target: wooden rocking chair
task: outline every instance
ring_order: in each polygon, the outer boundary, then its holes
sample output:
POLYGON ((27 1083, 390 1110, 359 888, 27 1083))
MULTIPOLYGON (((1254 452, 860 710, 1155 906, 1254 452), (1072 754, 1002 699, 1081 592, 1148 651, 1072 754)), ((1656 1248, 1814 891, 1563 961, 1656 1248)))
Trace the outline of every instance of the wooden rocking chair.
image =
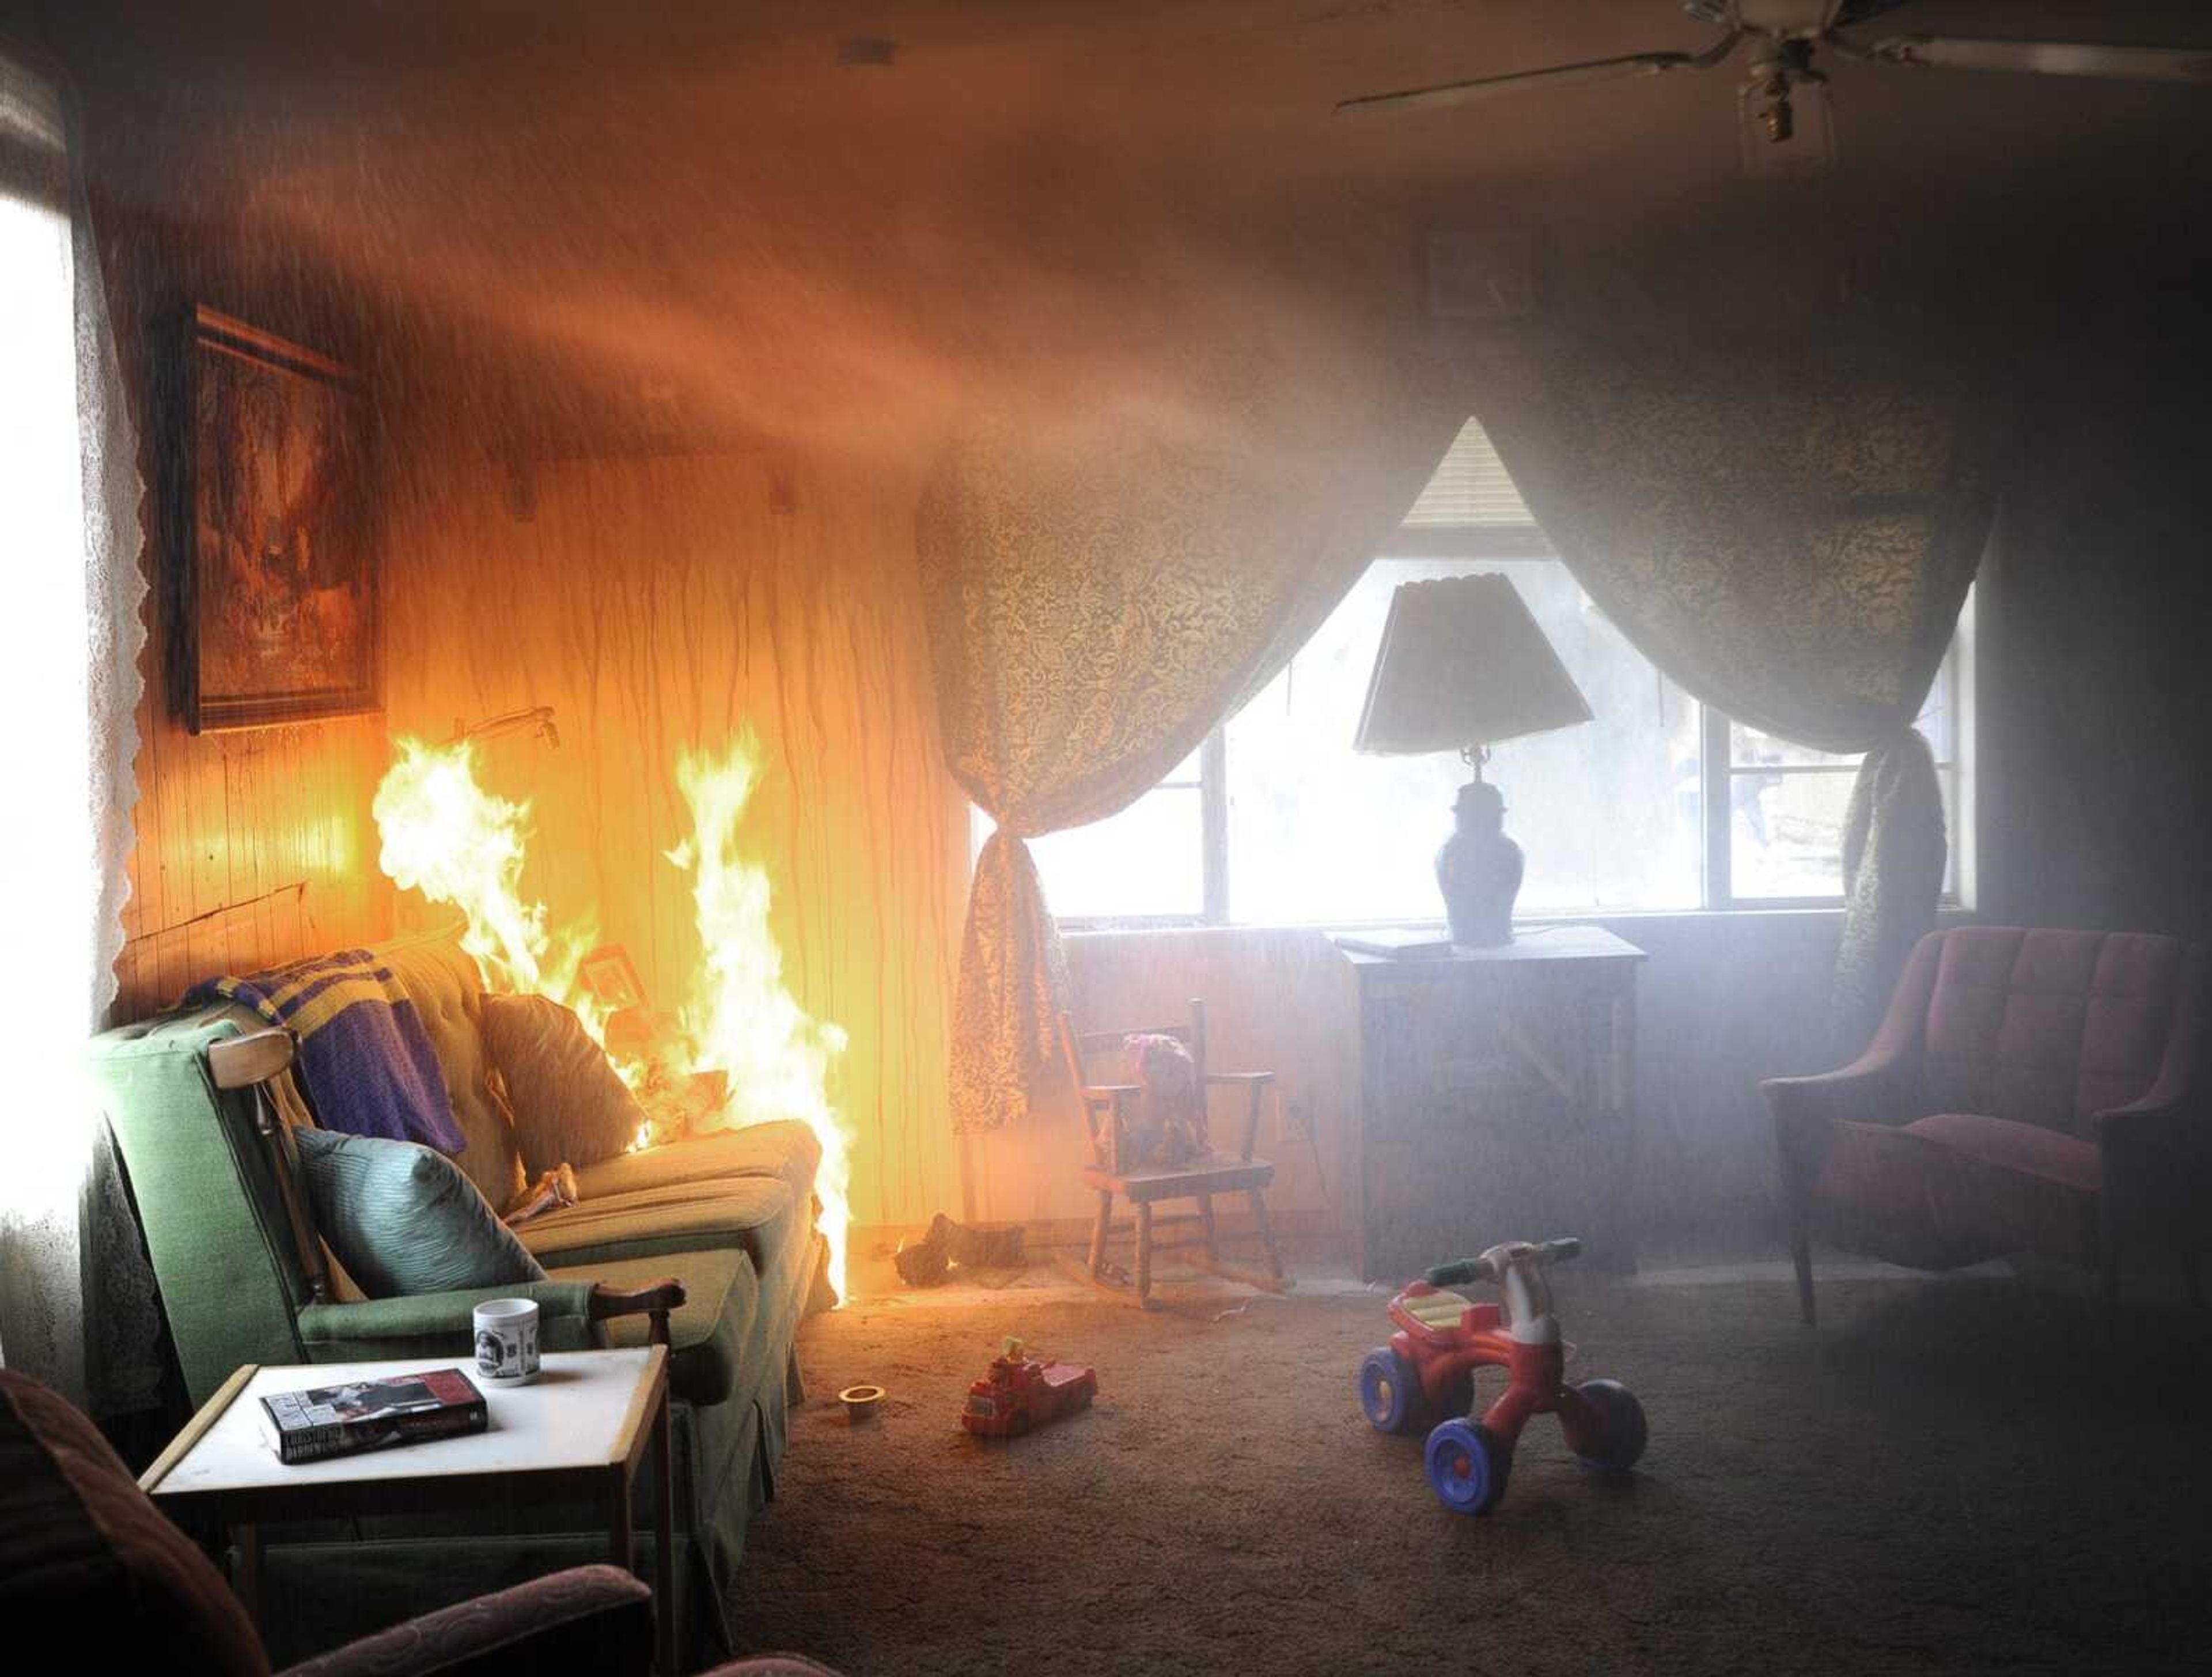
POLYGON ((1275 1075, 1272 1072, 1213 1072, 1207 1070, 1204 1003, 1194 999, 1188 1024, 1127 1030, 1077 1033, 1069 1012, 1059 1014, 1062 1052, 1084 1112, 1095 1161, 1081 1170, 1082 1179, 1097 1193, 1098 1203, 1084 1279, 1109 1294, 1151 1309, 1154 1250, 1183 1250, 1195 1267, 1266 1291, 1282 1293, 1290 1288, 1270 1225, 1263 1193, 1273 1178, 1274 1165, 1253 1155, 1262 1100, 1275 1075), (1174 1037, 1188 1048, 1195 1066, 1200 1102, 1213 1087, 1237 1087, 1248 1091, 1239 1145, 1233 1157, 1219 1152, 1175 1164, 1125 1166, 1128 1115, 1143 1092, 1138 1084, 1091 1083, 1085 1069, 1087 1057, 1121 1050, 1127 1037, 1140 1033, 1174 1037), (1229 1264, 1219 1255, 1213 1196, 1242 1192, 1249 1203, 1267 1260, 1265 1273, 1229 1264), (1109 1279, 1106 1250, 1116 1194, 1131 1202, 1136 1217, 1133 1290, 1109 1279), (1200 1240, 1156 1249, 1154 1207, 1158 1201, 1194 1198, 1200 1240))

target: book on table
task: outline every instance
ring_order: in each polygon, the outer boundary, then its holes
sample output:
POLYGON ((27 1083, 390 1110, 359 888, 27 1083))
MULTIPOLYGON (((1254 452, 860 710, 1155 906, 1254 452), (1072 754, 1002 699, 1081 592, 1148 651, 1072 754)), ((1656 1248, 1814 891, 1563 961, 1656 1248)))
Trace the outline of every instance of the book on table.
POLYGON ((1399 960, 1434 960, 1448 958, 1455 949, 1449 937, 1432 931, 1396 928, 1382 928, 1332 934, 1332 942, 1346 951, 1399 960))
POLYGON ((460 1368, 449 1368, 266 1395, 260 1399, 264 1439, 287 1465, 487 1430, 488 1411, 481 1392, 460 1368))

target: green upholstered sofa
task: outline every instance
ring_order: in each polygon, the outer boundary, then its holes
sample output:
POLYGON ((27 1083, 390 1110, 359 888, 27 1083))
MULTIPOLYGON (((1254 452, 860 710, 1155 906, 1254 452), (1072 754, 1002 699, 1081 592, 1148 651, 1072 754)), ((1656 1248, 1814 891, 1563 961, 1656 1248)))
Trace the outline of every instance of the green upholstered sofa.
MULTIPOLYGON (((594 1319, 593 1291, 676 1278, 686 1296, 670 1322, 678 1571, 690 1662, 728 1647, 723 1605, 751 1514, 768 1498, 800 1387, 793 1339, 805 1312, 826 1301, 812 1189, 819 1146, 803 1123, 780 1122, 706 1133, 578 1169, 580 1203, 526 1224, 518 1232, 550 1274, 545 1282, 423 1296, 364 1299, 338 1270, 316 1297, 315 1262, 301 1254, 250 1092, 218 1090, 206 1060, 210 1044, 264 1027, 243 1008, 222 1006, 177 1011, 105 1034, 93 1042, 94 1069, 138 1213, 186 1388, 199 1404, 239 1365, 471 1355, 471 1308, 484 1296, 526 1294, 541 1303, 541 1346, 551 1351, 645 1342, 646 1316, 594 1319)), ((605 1530, 597 1510, 579 1507, 572 1518, 537 1516, 527 1528, 496 1509, 459 1521, 381 1520, 265 1534, 264 1591, 272 1642, 295 1657, 381 1624, 603 1553, 605 1530)), ((483 985, 475 963, 450 933, 399 940, 378 949, 428 1028, 466 1145, 457 1161, 494 1206, 504 1206, 522 1179, 517 1139, 530 1115, 511 1110, 478 1029, 483 985)), ((313 1121, 282 1078, 270 1091, 288 1121, 313 1121)))

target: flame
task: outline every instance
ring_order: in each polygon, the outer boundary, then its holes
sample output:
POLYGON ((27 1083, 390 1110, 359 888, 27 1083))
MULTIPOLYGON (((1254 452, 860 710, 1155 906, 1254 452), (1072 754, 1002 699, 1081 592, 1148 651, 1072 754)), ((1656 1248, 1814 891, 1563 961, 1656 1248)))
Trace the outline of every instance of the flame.
POLYGON ((438 748, 405 737, 395 741, 397 760, 379 785, 371 808, 380 837, 380 866, 400 888, 418 890, 432 902, 459 907, 467 920, 461 945, 478 962, 493 989, 546 995, 576 1010, 596 1040, 603 1040, 605 1011, 578 981, 578 963, 596 939, 592 926, 581 925, 556 940, 548 931, 546 907, 520 895, 530 807, 489 794, 477 783, 475 745, 466 740, 438 748))
POLYGON ((748 730, 733 741, 721 761, 688 750, 678 755, 676 781, 692 813, 693 835, 668 854, 668 860, 690 873, 702 963, 682 1020, 695 1072, 721 1071, 728 1080, 730 1122, 737 1126, 793 1117, 807 1122, 822 1145, 815 1189, 823 1206, 819 1222, 830 1249, 829 1281, 842 1298, 844 1293, 846 1234, 849 1221, 848 1142, 826 1093, 831 1063, 848 1043, 842 1028, 805 1014, 782 981, 782 955, 768 921, 772 892, 766 872, 738 854, 734 833, 759 777, 759 747, 748 730))
MULTIPOLYGON (((849 1140, 828 1091, 833 1064, 848 1042, 842 1028, 805 1013, 783 983, 781 952, 769 923, 773 891, 765 869, 742 856, 735 833, 761 775, 761 748, 746 730, 719 757, 688 750, 678 756, 675 776, 692 816, 693 833, 666 855, 690 877, 701 958, 673 1030, 657 1039, 650 1060, 609 1050, 609 1061, 647 1109, 630 1150, 653 1145, 663 1115, 671 1127, 738 1127, 773 1120, 802 1120, 815 1133, 823 1153, 815 1183, 832 1288, 843 1297, 849 1210, 849 1140)), ((466 740, 438 747, 404 737, 373 800, 383 870, 400 886, 461 910, 467 922, 461 945, 478 961, 492 989, 545 995, 574 1009, 605 1051, 608 1012, 580 979, 580 958, 599 939, 590 919, 549 932, 546 905, 523 896, 530 805, 493 795, 477 782, 475 746, 466 740)))

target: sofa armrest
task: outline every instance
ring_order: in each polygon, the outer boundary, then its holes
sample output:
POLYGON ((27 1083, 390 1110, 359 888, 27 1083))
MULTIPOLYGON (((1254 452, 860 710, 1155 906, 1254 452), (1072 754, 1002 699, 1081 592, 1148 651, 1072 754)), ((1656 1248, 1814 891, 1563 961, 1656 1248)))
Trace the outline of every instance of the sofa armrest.
POLYGON ((592 1283, 576 1280, 545 1281, 342 1303, 308 1303, 296 1313, 300 1335, 311 1353, 327 1352, 322 1360, 471 1352, 474 1307, 488 1299, 505 1297, 531 1298, 540 1305, 540 1347, 553 1351, 591 1349, 595 1346, 592 1283))
POLYGON ((1911 1117, 1928 1008, 1940 959, 1942 933, 1932 931, 1919 940, 1910 956, 1873 1040, 1857 1059, 1838 1070, 1819 1075, 1765 1079, 1760 1085, 1772 1115, 1786 1192, 1799 1210, 1816 1178, 1835 1125, 1848 1121, 1894 1126, 1911 1117))
POLYGON ((578 1677, 641 1677, 650 1668, 653 1631, 651 1591, 635 1577, 609 1565, 576 1567, 418 1617, 292 1667, 283 1677, 510 1677, 513 1673, 578 1674, 578 1677))
POLYGON ((590 1319, 596 1321, 641 1313, 650 1318, 649 1342, 665 1346, 672 1344, 671 1317, 689 1298, 682 1281, 668 1276, 634 1287, 618 1287, 605 1281, 593 1285, 587 1307, 590 1319))
POLYGON ((2206 1123, 2203 1067, 2207 1021, 2206 952, 2192 947, 2186 958, 2164 1056, 2152 1087, 2136 1101, 2093 1115, 2091 1124, 2100 1146, 2102 1168, 2100 1205, 2106 1240, 2114 1243, 2161 1230, 2201 1243, 2209 1201, 2212 1203, 2212 1126, 2206 1123))
POLYGON ((2192 1103, 2172 1091, 2154 1091, 2139 1101, 2094 1115, 2092 1121, 2100 1155, 2101 1181, 2099 1205, 2104 1239, 2113 1250, 2142 1239, 2177 1239, 2185 1248, 2202 1244, 2212 1205, 2212 1130, 2192 1103))
POLYGON ((2208 1135, 2194 1104, 2178 1091, 2162 1095, 2156 1090, 2138 1101, 2094 1114, 2090 1121, 2101 1149, 2193 1156, 2205 1149, 2208 1135))
POLYGON ((2153 1086, 2134 1102, 2094 1114, 2091 1123, 2102 1146, 2191 1146, 2197 1143, 2203 1083, 2202 1064, 2207 1026, 2206 957, 2203 949, 2191 949, 2186 959, 2164 1051, 2153 1086))
POLYGON ((1913 1116, 1909 1101, 1913 1063, 1901 1054, 1870 1051, 1850 1066, 1822 1075, 1764 1079, 1759 1085, 1771 1112, 1785 1194, 1795 1211, 1801 1212, 1818 1176, 1836 1126, 1847 1121, 1893 1127, 1913 1116))
POLYGON ((1911 1086, 1906 1067, 1896 1060, 1879 1060, 1869 1054, 1844 1068, 1821 1074, 1763 1079, 1759 1085, 1779 1127, 1826 1127, 1841 1121, 1893 1124, 1906 1117, 1904 1098, 1911 1086))
POLYGON ((651 1342, 670 1344, 670 1315, 687 1301, 684 1285, 672 1277, 634 1286, 573 1280, 553 1280, 343 1303, 308 1303, 297 1313, 299 1331, 310 1352, 330 1352, 327 1360, 379 1355, 375 1346, 389 1342, 386 1355, 435 1355, 472 1346, 474 1308, 489 1298, 532 1298, 540 1304, 539 1346, 548 1351, 591 1350, 604 1341, 595 1323, 617 1316, 641 1314, 652 1317, 651 1342))

